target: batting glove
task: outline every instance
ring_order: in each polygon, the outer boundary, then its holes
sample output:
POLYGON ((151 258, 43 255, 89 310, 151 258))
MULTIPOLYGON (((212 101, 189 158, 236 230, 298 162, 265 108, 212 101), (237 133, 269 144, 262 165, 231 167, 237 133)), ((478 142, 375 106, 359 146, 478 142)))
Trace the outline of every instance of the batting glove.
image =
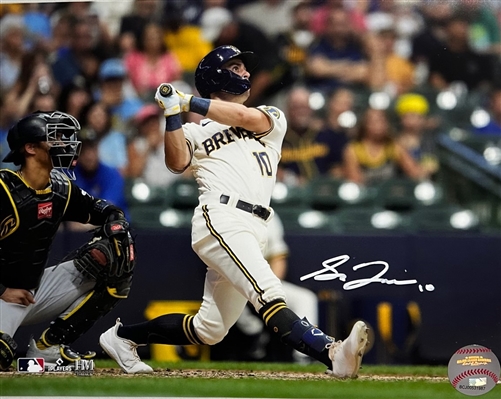
POLYGON ((190 104, 191 100, 193 97, 194 96, 190 94, 186 94, 176 89, 175 91, 179 97, 180 101, 181 112, 189 112, 190 110, 190 104))
POLYGON ((155 95, 155 100, 159 106, 162 110, 163 108, 164 116, 171 116, 179 114, 181 112, 180 101, 180 97, 173 86, 170 84, 161 84, 157 89, 155 95), (167 95, 162 94, 162 90, 165 85, 170 86, 170 91, 167 95))

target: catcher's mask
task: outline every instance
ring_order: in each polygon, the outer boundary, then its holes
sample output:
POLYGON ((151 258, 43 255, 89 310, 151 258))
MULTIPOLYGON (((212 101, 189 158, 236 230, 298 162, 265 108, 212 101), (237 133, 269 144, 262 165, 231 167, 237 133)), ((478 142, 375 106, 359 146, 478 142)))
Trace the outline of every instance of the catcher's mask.
POLYGON ((17 165, 22 164, 23 155, 21 151, 22 147, 27 143, 47 141, 49 147, 49 154, 54 168, 60 170, 70 178, 75 180, 74 170, 81 148, 81 142, 77 140, 77 135, 80 130, 80 125, 76 118, 66 113, 58 111, 43 112, 38 111, 23 118, 19 121, 9 130, 7 138, 8 143, 11 150, 3 160, 5 162, 12 162, 17 165))
POLYGON ((210 98, 210 94, 220 91, 235 95, 239 95, 244 93, 252 87, 250 81, 227 69, 222 69, 222 66, 229 61, 234 59, 238 59, 242 61, 249 73, 257 66, 258 62, 257 58, 253 52, 248 51, 242 52, 237 48, 233 46, 225 45, 216 48, 206 55, 200 62, 195 72, 195 85, 198 91, 203 98, 210 98))

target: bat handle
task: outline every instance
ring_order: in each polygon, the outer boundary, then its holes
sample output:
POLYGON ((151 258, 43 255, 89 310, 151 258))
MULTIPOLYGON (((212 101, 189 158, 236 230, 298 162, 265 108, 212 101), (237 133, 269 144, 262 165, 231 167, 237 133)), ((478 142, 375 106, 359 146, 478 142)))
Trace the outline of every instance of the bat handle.
POLYGON ((168 96, 172 95, 172 90, 171 86, 166 84, 162 84, 160 87, 159 92, 160 90, 161 95, 168 97, 168 96))

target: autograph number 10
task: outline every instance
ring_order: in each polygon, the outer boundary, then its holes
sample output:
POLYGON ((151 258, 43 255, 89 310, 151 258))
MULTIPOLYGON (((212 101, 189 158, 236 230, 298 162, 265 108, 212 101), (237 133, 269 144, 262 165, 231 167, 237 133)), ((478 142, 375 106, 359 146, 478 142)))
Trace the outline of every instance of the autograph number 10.
POLYGON ((312 278, 317 281, 339 280, 344 282, 343 287, 344 290, 352 290, 374 283, 378 283, 390 285, 409 285, 418 284, 419 291, 434 291, 435 287, 431 284, 427 284, 423 287, 416 279, 402 280, 382 278, 389 269, 389 264, 384 261, 375 261, 359 264, 352 267, 353 271, 372 266, 379 266, 383 268, 372 277, 349 281, 347 281, 347 274, 338 272, 337 268, 345 263, 350 259, 350 255, 341 255, 322 262, 323 269, 303 276, 299 279, 302 281, 312 278))

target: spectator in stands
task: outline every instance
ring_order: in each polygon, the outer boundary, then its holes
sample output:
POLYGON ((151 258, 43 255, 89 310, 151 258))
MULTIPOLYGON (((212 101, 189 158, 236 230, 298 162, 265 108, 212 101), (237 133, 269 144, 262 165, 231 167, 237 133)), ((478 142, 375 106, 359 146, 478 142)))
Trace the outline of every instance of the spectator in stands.
POLYGON ((216 47, 223 45, 233 45, 243 51, 253 51, 259 58, 259 63, 253 71, 251 76, 252 88, 250 96, 246 103, 249 106, 256 106, 262 104, 262 98, 274 94, 268 91, 273 85, 281 80, 278 52, 274 44, 257 28, 249 24, 242 22, 235 18, 228 9, 220 7, 211 7, 204 11, 201 17, 202 36, 216 47))
POLYGON ((26 4, 24 9, 23 16, 27 32, 28 46, 30 48, 40 48, 46 51, 50 51, 50 45, 52 38, 52 29, 49 14, 52 10, 52 4, 46 4, 32 3, 30 4, 26 4))
MULTIPOLYGON (((372 57, 381 57, 381 62, 376 63, 377 66, 384 68, 378 75, 378 81, 373 80, 372 88, 383 90, 389 94, 392 98, 409 91, 415 86, 414 65, 409 61, 395 52, 395 44, 397 35, 394 24, 390 19, 387 25, 381 24, 378 29, 374 29, 375 37, 371 38, 372 49, 372 57)), ((377 71, 371 70, 372 75, 377 71)))
POLYGON ((161 12, 162 4, 160 0, 135 0, 132 13, 127 14, 122 17, 120 22, 119 47, 122 53, 123 54, 138 49, 138 45, 141 39, 142 32, 144 28, 149 22, 157 20, 161 12))
POLYGON ((176 56, 165 47, 163 36, 163 30, 161 26, 154 22, 149 22, 143 29, 138 43, 137 50, 130 51, 124 55, 124 64, 127 70, 129 78, 137 93, 142 99, 152 98, 157 87, 164 82, 172 82, 181 79, 182 75, 182 71, 181 66, 176 56))
MULTIPOLYGON (((96 56, 94 52, 96 45, 89 21, 85 19, 70 19, 70 35, 69 48, 61 48, 56 54, 55 60, 52 64, 52 71, 54 76, 62 87, 70 85, 77 76, 88 76, 91 72, 85 69, 90 62, 97 63, 96 56)), ((91 75, 90 79, 94 78, 91 75)))
POLYGON ((365 16, 368 10, 371 1, 359 0, 355 2, 349 3, 342 0, 325 0, 322 5, 316 8, 311 23, 311 30, 315 35, 320 36, 326 33, 326 31, 330 23, 329 20, 332 11, 339 10, 343 10, 347 13, 346 15, 347 19, 346 23, 350 25, 356 34, 364 33, 366 30, 365 16), (352 5, 349 9, 344 7, 347 5, 352 5))
POLYGON ((427 1, 420 5, 420 9, 425 25, 421 32, 414 36, 412 40, 412 49, 411 60, 416 66, 417 71, 416 84, 426 84, 429 76, 429 64, 432 56, 442 51, 445 46, 445 38, 446 34, 445 29, 448 20, 452 15, 453 10, 451 2, 445 1, 427 1))
POLYGON ((7 91, 13 87, 21 71, 23 55, 25 52, 24 44, 25 36, 25 25, 22 16, 13 14, 8 14, 1 19, 0 26, 0 94, 4 95, 7 91))
MULTIPOLYGON (((187 23, 184 16, 186 13, 179 12, 175 13, 169 13, 167 23, 165 29, 165 33, 164 40, 166 45, 179 61, 186 78, 187 75, 192 76, 201 59, 212 49, 212 44, 203 38, 201 28, 197 25, 187 23)), ((166 10, 172 4, 178 6, 179 2, 166 2, 166 10)))
POLYGON ((489 103, 490 117, 489 121, 486 125, 481 127, 475 128, 474 132, 477 134, 501 135, 501 85, 492 89, 489 98, 490 99, 489 103))
POLYGON ((9 128, 12 124, 8 118, 7 119, 6 114, 4 111, 5 101, 3 96, 0 96, 0 169, 11 169, 18 168, 11 162, 5 163, 1 161, 6 157, 10 150, 7 140, 7 136, 9 128))
POLYGON ((427 178, 433 178, 439 170, 439 162, 436 150, 435 139, 430 133, 426 131, 427 117, 429 110, 429 105, 425 97, 419 94, 409 93, 401 96, 397 99, 395 108, 396 112, 399 117, 399 123, 400 127, 397 138, 397 143, 401 145, 414 159, 420 166, 427 178))
POLYGON ((71 33, 73 29, 74 17, 66 14, 60 15, 51 15, 52 33, 52 38, 48 46, 48 51, 56 57, 58 52, 63 52, 68 51, 71 45, 71 33))
POLYGON ((134 4, 134 0, 122 0, 118 1, 94 1, 92 5, 93 8, 100 17, 101 21, 106 23, 109 34, 114 40, 118 38, 120 31, 120 27, 122 19, 125 15, 128 15, 132 12, 134 4))
POLYGON ((33 100, 37 94, 46 94, 50 93, 57 95, 59 91, 58 87, 55 83, 50 67, 46 61, 46 54, 39 51, 32 51, 24 54, 22 58, 21 71, 15 83, 5 95, 4 112, 7 119, 11 123, 27 114, 32 108, 33 100))
POLYGON ((348 13, 343 9, 336 9, 330 12, 328 19, 328 25, 324 34, 317 43, 311 47, 306 63, 306 71, 309 77, 308 84, 311 89, 321 91, 325 93, 330 92, 342 85, 362 84, 369 85, 371 78, 370 70, 371 70, 370 62, 364 54, 364 49, 363 44, 360 40, 354 33, 349 23, 348 13))
POLYGON ((92 102, 92 94, 89 87, 87 85, 85 80, 82 76, 78 76, 72 83, 63 89, 59 97, 59 105, 57 109, 75 116, 76 120, 83 121, 82 114, 83 110, 92 102))
POLYGON ((326 156, 315 159, 320 175, 329 175, 335 178, 343 178, 342 163, 343 165, 343 152, 345 147, 354 134, 353 129, 356 123, 356 116, 353 110, 354 104, 354 95, 352 91, 346 88, 339 88, 332 93, 327 103, 323 127, 316 138, 316 142, 326 147, 327 151, 326 156))
POLYGON ((98 150, 100 162, 119 171, 123 176, 128 165, 126 142, 125 134, 121 131, 115 130, 112 125, 112 117, 106 105, 101 102, 93 102, 83 112, 82 125, 86 135, 96 139, 98 142, 98 150))
POLYGON ((134 91, 126 91, 126 82, 128 78, 126 70, 122 60, 118 58, 111 58, 104 61, 99 68, 99 91, 95 97, 96 100, 102 102, 112 115, 112 126, 113 130, 122 131, 126 131, 126 126, 143 104, 134 91))
POLYGON ((314 113, 309 103, 310 99, 310 91, 304 87, 293 87, 287 95, 286 104, 287 130, 282 147, 282 154, 277 175, 277 180, 293 186, 304 184, 320 174, 316 161, 329 155, 329 149, 326 144, 317 142, 317 138, 321 127, 321 121, 315 117, 314 113))
POLYGON ((95 7, 95 1, 83 1, 77 2, 73 1, 71 2, 64 3, 60 13, 70 15, 79 20, 83 20, 88 24, 92 38, 92 43, 95 48, 95 51, 102 51, 106 52, 112 50, 111 46, 113 45, 113 38, 109 31, 107 21, 103 21, 98 13, 98 11, 95 7))
MULTIPOLYGON (((308 289, 292 283, 286 280, 289 250, 284 238, 284 228, 279 216, 275 214, 268 224, 268 237, 266 246, 264 250, 264 256, 276 276, 280 278, 287 298, 289 307, 297 314, 302 317, 306 317, 311 324, 318 325, 318 299, 316 294, 308 289)), ((236 323, 236 327, 245 334, 254 336, 256 345, 250 348, 248 355, 251 360, 261 360, 265 358, 266 352, 265 344, 269 341, 269 337, 262 320, 248 305, 236 323), (267 335, 266 339, 262 339, 262 335, 267 335)), ((311 360, 305 355, 288 347, 284 349, 282 343, 276 342, 278 347, 277 351, 291 351, 290 359, 298 363, 310 363, 311 360)), ((273 356, 268 352, 268 359, 273 356)), ((270 352, 274 348, 268 348, 270 352)), ((286 358, 281 360, 290 360, 286 358)))
POLYGON ((257 0, 257 1, 240 6, 235 10, 235 14, 243 21, 259 28, 263 33, 267 35, 270 40, 275 40, 278 34, 282 33, 290 29, 292 25, 291 9, 296 6, 296 2, 284 0, 257 0))
POLYGON ((480 54, 470 48, 468 35, 469 29, 469 25, 467 20, 462 14, 456 14, 448 20, 446 27, 446 36, 445 41, 446 45, 438 52, 430 56, 430 82, 433 87, 439 90, 445 89, 453 82, 460 81, 465 83, 470 90, 479 88, 488 84, 494 78, 493 73, 493 66, 492 59, 488 55, 480 54))
POLYGON ((282 64, 286 72, 280 82, 286 89, 290 84, 302 82, 304 78, 305 63, 308 49, 315 39, 314 33, 310 31, 310 27, 312 14, 312 7, 310 3, 306 1, 300 1, 295 5, 291 11, 292 15, 292 24, 290 29, 278 35, 275 41, 276 42, 282 64))
POLYGON ((400 57, 406 59, 410 58, 412 47, 411 40, 422 28, 423 22, 421 16, 413 9, 416 2, 412 2, 389 0, 376 0, 374 9, 369 12, 365 18, 367 29, 371 32, 380 32, 387 29, 391 25, 393 29, 394 37, 394 45, 393 52, 400 57))
POLYGON ((38 111, 52 111, 57 109, 57 100, 54 94, 50 92, 46 93, 36 93, 31 103, 29 108, 28 113, 32 113, 38 111))
MULTIPOLYGON (((74 170, 76 178, 76 182, 81 189, 89 193, 90 195, 104 199, 121 208, 129 220, 128 213, 128 209, 125 196, 125 183, 124 179, 116 169, 105 165, 99 160, 98 149, 98 142, 97 137, 90 132, 83 132, 80 136, 82 142, 82 146, 77 165, 74 170)), ((88 224, 79 228, 77 223, 71 223, 70 228, 75 230, 88 229, 88 224)))
POLYGON ((133 179, 138 178, 142 180, 147 184, 153 186, 167 187, 176 179, 180 176, 171 172, 165 167, 164 140, 163 134, 164 130, 161 124, 162 120, 160 110, 156 104, 145 104, 134 117, 134 124, 136 128, 135 134, 131 138, 127 146, 128 156, 128 167, 126 172, 126 176, 133 179))
POLYGON ((460 0, 459 5, 459 10, 470 21, 469 30, 470 45, 474 51, 483 52, 494 54, 501 55, 501 40, 500 25, 492 5, 479 0, 460 0))
POLYGON ((360 124, 356 138, 345 147, 343 158, 344 177, 348 180, 365 185, 374 185, 397 176, 401 172, 406 176, 413 179, 421 179, 425 177, 425 173, 406 150, 392 137, 388 120, 384 111, 370 108, 365 112, 360 124))

